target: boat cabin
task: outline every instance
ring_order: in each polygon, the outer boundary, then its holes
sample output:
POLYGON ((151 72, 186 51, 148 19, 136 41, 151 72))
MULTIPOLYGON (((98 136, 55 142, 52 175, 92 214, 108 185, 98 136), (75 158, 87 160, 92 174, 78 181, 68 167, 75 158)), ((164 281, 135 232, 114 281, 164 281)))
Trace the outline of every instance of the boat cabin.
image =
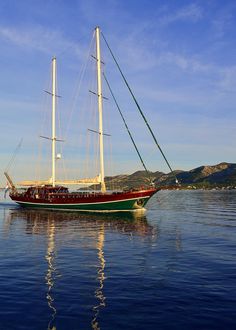
POLYGON ((60 186, 56 186, 54 187, 51 185, 44 185, 46 186, 30 187, 28 188, 24 194, 28 197, 43 198, 47 197, 49 194, 62 193, 67 193, 69 192, 67 187, 60 186))

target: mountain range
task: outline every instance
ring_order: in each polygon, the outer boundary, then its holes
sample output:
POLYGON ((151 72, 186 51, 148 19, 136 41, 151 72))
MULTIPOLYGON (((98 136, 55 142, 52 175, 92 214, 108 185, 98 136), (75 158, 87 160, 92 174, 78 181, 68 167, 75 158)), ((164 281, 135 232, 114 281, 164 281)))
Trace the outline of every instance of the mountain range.
POLYGON ((176 185, 176 177, 180 183, 182 187, 189 187, 198 188, 217 187, 236 186, 236 163, 229 163, 223 162, 216 165, 208 166, 201 166, 188 171, 178 170, 171 173, 166 174, 162 172, 149 172, 147 177, 146 171, 137 171, 132 174, 128 175, 120 175, 108 177, 105 178, 106 185, 108 189, 124 189, 137 188, 141 186, 147 186, 152 181, 158 186, 164 187, 168 187, 176 185))

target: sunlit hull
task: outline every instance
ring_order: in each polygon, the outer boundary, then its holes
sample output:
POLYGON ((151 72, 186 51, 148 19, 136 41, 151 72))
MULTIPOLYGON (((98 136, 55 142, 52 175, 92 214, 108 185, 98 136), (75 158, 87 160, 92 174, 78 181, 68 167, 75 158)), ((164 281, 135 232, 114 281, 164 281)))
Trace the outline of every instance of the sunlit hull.
POLYGON ((153 194, 155 194, 159 189, 146 189, 148 190, 131 191, 127 192, 105 193, 53 193, 45 198, 40 198, 39 195, 29 196, 25 193, 17 194, 10 194, 11 199, 23 207, 33 208, 56 209, 67 210, 90 211, 103 211, 101 212, 110 211, 130 211, 144 208, 146 204, 153 194))

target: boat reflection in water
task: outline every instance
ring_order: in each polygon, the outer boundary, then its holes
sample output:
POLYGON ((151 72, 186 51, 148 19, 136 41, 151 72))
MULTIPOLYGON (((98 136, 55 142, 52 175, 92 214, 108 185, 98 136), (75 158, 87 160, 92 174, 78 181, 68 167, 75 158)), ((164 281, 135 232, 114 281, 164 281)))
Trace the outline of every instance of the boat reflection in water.
MULTIPOLYGON (((57 302, 54 298, 57 293, 56 288, 61 276, 63 276, 63 269, 58 270, 57 265, 60 260, 60 249, 63 245, 70 244, 76 245, 77 251, 82 248, 91 249, 96 250, 97 258, 96 266, 97 270, 97 274, 96 278, 97 282, 94 294, 95 302, 91 314, 91 325, 92 329, 100 329, 99 322, 99 313, 106 305, 106 298, 103 293, 104 283, 106 279, 105 272, 106 262, 104 252, 104 247, 106 231, 110 233, 118 233, 132 237, 136 235, 156 240, 158 234, 157 229, 148 224, 144 211, 140 211, 131 213, 124 213, 120 214, 112 213, 95 214, 87 213, 67 212, 29 209, 19 209, 17 208, 9 212, 5 219, 6 224, 9 230, 20 222, 22 227, 22 220, 25 221, 25 230, 27 234, 33 234, 44 235, 47 237, 45 258, 47 262, 47 270, 45 275, 45 279, 47 287, 46 298, 47 303, 50 310, 50 319, 48 325, 48 330, 56 330, 57 308, 57 302)), ((69 268, 74 265, 68 265, 69 268)), ((88 264, 92 261, 88 260, 88 264)))

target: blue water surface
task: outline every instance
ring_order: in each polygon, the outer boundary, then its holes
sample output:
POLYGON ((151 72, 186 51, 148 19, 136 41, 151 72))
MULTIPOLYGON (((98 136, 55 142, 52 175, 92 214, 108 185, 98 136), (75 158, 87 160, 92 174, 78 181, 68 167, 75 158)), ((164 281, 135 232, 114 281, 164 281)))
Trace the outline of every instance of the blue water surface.
POLYGON ((146 213, 97 214, 35 210, 23 210, 1 197, 0 205, 0 329, 35 329, 80 330, 93 329, 110 330, 125 329, 236 329, 236 191, 162 191, 153 196, 148 204, 146 213))

